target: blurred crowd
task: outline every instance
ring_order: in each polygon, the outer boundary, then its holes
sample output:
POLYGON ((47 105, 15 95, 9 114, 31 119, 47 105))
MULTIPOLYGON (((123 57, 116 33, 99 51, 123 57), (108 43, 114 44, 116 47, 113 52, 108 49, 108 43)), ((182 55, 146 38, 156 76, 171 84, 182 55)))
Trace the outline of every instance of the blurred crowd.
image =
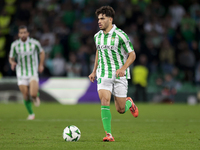
POLYGON ((113 7, 116 13, 114 20, 114 24, 123 30, 127 33, 133 45, 137 57, 135 63, 131 66, 133 78, 133 83, 146 88, 145 79, 151 84, 151 78, 155 79, 155 83, 159 86, 165 84, 168 86, 178 86, 173 84, 177 81, 182 82, 187 81, 196 84, 200 83, 200 4, 198 0, 170 0, 166 1, 152 0, 17 0, 6 0, 0 2, 0 21, 2 16, 10 16, 10 20, 8 24, 9 29, 7 33, 0 32, 0 44, 2 36, 7 40, 4 47, 0 46, 0 54, 3 48, 5 55, 0 55, 1 66, 0 72, 4 76, 13 76, 16 74, 11 71, 7 60, 11 42, 17 38, 18 28, 19 25, 27 25, 31 37, 33 37, 39 40, 46 53, 45 66, 45 72, 40 75, 44 77, 55 76, 78 77, 88 76, 92 70, 96 51, 93 36, 99 30, 95 14, 95 10, 103 5, 109 5, 113 7), (6 6, 11 5, 15 10, 10 14, 6 6), (137 66, 143 66, 138 68, 137 66), (139 77, 137 77, 139 72, 139 77))

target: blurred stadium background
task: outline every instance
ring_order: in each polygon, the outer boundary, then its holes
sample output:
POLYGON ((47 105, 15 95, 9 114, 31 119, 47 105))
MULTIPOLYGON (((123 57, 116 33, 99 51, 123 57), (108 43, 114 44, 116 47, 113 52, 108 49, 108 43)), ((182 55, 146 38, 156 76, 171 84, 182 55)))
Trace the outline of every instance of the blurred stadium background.
POLYGON ((95 14, 95 10, 103 5, 110 5, 115 9, 116 13, 114 21, 116 25, 127 33, 132 43, 137 56, 135 63, 131 66, 132 80, 129 81, 129 87, 128 96, 134 97, 135 101, 142 102, 163 102, 167 103, 180 102, 195 104, 199 102, 200 98, 200 4, 198 0, 170 0, 166 1, 152 0, 0 0, 0 101, 6 102, 11 101, 21 101, 22 97, 17 87, 15 73, 11 71, 8 61, 8 56, 11 42, 17 39, 18 26, 23 25, 27 25, 31 37, 38 39, 41 43, 46 53, 45 66, 45 70, 40 76, 40 94, 42 101, 58 101, 64 104, 87 103, 99 102, 96 90, 96 83, 92 85, 87 77, 91 72, 93 67, 95 51, 96 51, 93 39, 94 34, 99 30, 95 14), (145 73, 149 75, 145 79, 145 73))

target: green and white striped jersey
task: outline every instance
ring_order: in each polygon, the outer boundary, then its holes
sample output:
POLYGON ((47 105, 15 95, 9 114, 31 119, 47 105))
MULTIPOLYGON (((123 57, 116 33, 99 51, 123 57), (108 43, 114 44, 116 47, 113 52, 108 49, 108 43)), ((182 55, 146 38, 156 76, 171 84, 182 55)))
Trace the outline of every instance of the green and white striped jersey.
MULTIPOLYGON (((106 34, 104 34, 102 30, 101 30, 93 36, 96 44, 96 47, 98 51, 98 62, 97 73, 97 78, 111 78, 115 77, 116 70, 120 69, 124 64, 126 61, 128 57, 128 53, 134 51, 133 47, 131 43, 127 34, 120 29, 113 25, 113 28, 106 34)), ((117 77, 119 78, 117 79, 122 78, 130 79, 130 71, 127 67, 125 77, 117 77)))
POLYGON ((15 58, 16 56, 17 60, 16 73, 17 77, 24 78, 29 78, 32 76, 38 76, 38 55, 41 51, 42 53, 42 48, 40 44, 36 39, 30 38, 28 37, 26 41, 24 42, 19 39, 15 41, 11 44, 11 48, 9 56, 11 58, 15 58))

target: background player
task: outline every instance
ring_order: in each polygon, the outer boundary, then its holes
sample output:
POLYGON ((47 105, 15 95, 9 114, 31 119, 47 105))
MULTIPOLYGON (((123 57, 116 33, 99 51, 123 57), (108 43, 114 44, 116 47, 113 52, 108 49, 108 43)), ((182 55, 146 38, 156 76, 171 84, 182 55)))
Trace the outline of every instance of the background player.
POLYGON ((14 70, 16 66, 16 72, 18 83, 19 88, 22 94, 24 99, 24 103, 28 111, 29 115, 27 119, 32 121, 35 117, 35 113, 34 115, 32 108, 32 104, 30 98, 31 97, 36 107, 40 105, 40 100, 37 96, 39 86, 38 83, 39 80, 38 75, 38 71, 41 73, 44 69, 44 64, 45 54, 39 42, 39 41, 29 37, 29 33, 26 26, 20 26, 19 29, 18 35, 19 39, 15 41, 11 44, 11 48, 9 56, 9 62, 11 66, 11 69, 14 70), (38 64, 38 54, 40 59, 39 63, 39 67, 38 64), (16 63, 15 58, 17 58, 17 62, 16 63))
POLYGON ((111 92, 114 96, 115 106, 118 112, 122 114, 126 112, 129 108, 134 117, 138 117, 138 109, 130 97, 126 98, 127 94, 128 84, 127 79, 130 79, 129 67, 134 61, 136 57, 133 47, 127 35, 113 24, 112 23, 114 18, 115 12, 112 7, 108 6, 104 6, 98 9, 97 9, 95 13, 98 18, 98 22, 100 30, 99 32, 95 34, 94 38, 97 48, 95 62, 93 72, 89 76, 90 81, 94 82, 96 75, 97 75, 98 92, 101 103, 101 116, 103 124, 104 129, 106 133, 106 137, 103 138, 103 141, 114 141, 114 138, 111 133, 111 119, 110 106, 111 92))

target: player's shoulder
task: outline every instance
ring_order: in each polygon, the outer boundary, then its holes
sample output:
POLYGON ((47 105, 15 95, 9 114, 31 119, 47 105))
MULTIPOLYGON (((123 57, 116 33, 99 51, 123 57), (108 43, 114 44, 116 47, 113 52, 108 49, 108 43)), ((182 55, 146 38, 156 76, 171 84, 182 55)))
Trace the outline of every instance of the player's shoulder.
POLYGON ((122 29, 118 28, 115 29, 116 34, 121 35, 119 34, 127 35, 122 29))
POLYGON ((29 41, 32 43, 37 45, 41 43, 36 39, 34 38, 29 38, 29 41))
POLYGON ((14 41, 11 43, 11 46, 15 46, 19 44, 20 40, 18 39, 14 41))
POLYGON ((129 42, 129 38, 127 34, 122 30, 118 28, 116 28, 115 32, 118 37, 124 41, 128 40, 129 42))
POLYGON ((94 38, 98 36, 101 32, 101 30, 97 32, 94 36, 94 38))

